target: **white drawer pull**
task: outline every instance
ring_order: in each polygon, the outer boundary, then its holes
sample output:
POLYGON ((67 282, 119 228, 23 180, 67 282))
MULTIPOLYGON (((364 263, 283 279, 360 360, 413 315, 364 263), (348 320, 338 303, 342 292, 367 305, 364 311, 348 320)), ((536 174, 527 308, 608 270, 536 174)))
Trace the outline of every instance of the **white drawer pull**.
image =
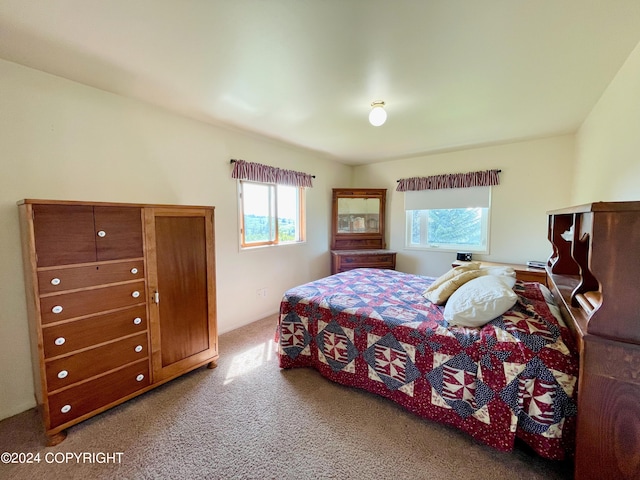
POLYGON ((139 374, 136 378, 137 381, 139 382, 143 380, 145 378, 143 374, 139 374))
POLYGON ((138 353, 142 352, 143 348, 141 345, 137 345, 134 350, 138 353))
POLYGON ((67 377, 68 375, 68 371, 64 370, 60 371, 57 375, 59 379, 63 379, 67 377))
POLYGON ((55 314, 58 314, 62 312, 63 311, 63 307, 59 305, 57 305, 53 307, 51 311, 55 314))
POLYGON ((68 413, 71 409, 71 405, 67 405, 69 404, 65 405, 61 408, 61 412, 64 413, 68 413))
POLYGON ((131 296, 134 298, 138 298, 140 296, 140 292, 139 291, 136 291, 132 292, 131 296))
POLYGON ((106 236, 106 232, 102 230, 100 231, 98 231, 97 234, 101 238, 106 236))
POLYGON ((135 319, 134 317, 133 323, 136 325, 140 325, 142 323, 142 319, 140 317, 136 317, 135 319))
POLYGON ((59 285, 61 282, 62 281, 58 278, 55 278, 51 279, 50 283, 55 286, 59 285))
POLYGON ((55 345, 59 346, 63 345, 66 341, 67 340, 63 337, 59 337, 54 340, 55 345))
POLYGON ((138 269, 134 267, 134 268, 131 269, 130 272, 135 275, 136 274, 138 273, 138 269))

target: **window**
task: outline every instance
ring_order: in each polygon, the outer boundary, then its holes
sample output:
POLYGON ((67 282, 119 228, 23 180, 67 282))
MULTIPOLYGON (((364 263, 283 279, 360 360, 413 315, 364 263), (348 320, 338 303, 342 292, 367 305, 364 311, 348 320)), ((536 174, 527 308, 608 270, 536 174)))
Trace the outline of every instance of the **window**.
POLYGON ((407 210, 408 247, 421 247, 445 250, 487 252, 487 238, 488 208, 464 208, 458 209, 407 210))
POLYGON ((304 241, 304 187, 299 187, 246 181, 240 180, 239 184, 241 228, 241 246, 245 248, 258 246, 296 243, 304 241))
POLYGON ((405 192, 406 228, 406 247, 410 248, 489 253, 489 239, 490 187, 474 187, 472 188, 415 191, 405 192))

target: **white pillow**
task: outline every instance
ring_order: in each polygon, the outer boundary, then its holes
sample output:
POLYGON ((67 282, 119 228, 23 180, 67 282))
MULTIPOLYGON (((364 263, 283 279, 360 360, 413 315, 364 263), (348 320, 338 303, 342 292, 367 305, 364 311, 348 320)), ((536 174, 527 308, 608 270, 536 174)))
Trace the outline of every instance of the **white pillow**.
POLYGON ((461 286, 449 297, 444 310, 444 317, 450 325, 455 325, 473 327, 478 327, 501 315, 514 306, 517 300, 517 295, 505 282, 502 276, 484 275, 469 281, 461 286))
POLYGON ((504 281, 509 288, 513 288, 516 282, 516 274, 515 270, 511 267, 501 266, 492 266, 488 267, 483 267, 479 270, 485 275, 491 275, 500 277, 500 279, 504 281))

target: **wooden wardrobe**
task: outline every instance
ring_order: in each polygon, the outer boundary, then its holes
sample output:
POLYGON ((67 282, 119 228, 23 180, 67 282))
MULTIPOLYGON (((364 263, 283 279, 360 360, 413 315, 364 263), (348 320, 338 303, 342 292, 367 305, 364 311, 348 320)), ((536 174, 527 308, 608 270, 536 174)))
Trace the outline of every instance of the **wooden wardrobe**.
POLYGON ((26 292, 37 403, 41 408, 49 445, 55 445, 65 438, 67 428, 205 364, 214 369, 218 358, 214 242, 214 207, 207 207, 36 200, 19 201, 26 292))

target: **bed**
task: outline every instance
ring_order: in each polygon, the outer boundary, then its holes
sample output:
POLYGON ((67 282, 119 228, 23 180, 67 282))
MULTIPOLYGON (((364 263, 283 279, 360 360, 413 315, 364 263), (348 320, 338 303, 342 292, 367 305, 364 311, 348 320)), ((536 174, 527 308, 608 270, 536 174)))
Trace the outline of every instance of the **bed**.
POLYGON ((550 307, 548 292, 538 283, 516 282, 517 301, 510 310, 481 327, 475 328, 449 326, 443 315, 444 307, 428 302, 422 294, 435 279, 391 270, 361 268, 337 274, 290 289, 284 294, 280 307, 277 339, 280 368, 312 367, 329 380, 345 385, 359 388, 387 398, 423 418, 449 425, 465 432, 478 441, 502 451, 512 451, 516 437, 520 438, 542 457, 560 460, 572 455, 575 438, 577 378, 579 363, 570 332, 550 307))
POLYGON ((548 212, 548 237, 554 250, 548 261, 547 269, 549 286, 557 302, 564 320, 572 331, 580 353, 580 366, 578 390, 578 409, 575 456, 575 478, 583 480, 608 478, 640 480, 640 345, 640 319, 637 299, 640 286, 640 201, 632 202, 598 202, 561 209, 548 212))

